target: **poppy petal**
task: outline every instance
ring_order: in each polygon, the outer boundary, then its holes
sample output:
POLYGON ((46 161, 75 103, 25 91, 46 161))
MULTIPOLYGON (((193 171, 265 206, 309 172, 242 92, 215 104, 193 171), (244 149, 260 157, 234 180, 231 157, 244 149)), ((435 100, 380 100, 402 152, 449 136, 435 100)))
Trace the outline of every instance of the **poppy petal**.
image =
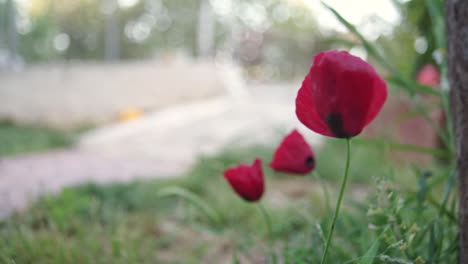
POLYGON ((247 201, 253 202, 259 200, 262 196, 264 192, 264 180, 263 171, 261 165, 261 161, 258 157, 252 165, 247 165, 241 164, 236 167, 228 169, 224 172, 224 176, 235 192, 241 197, 247 201))
POLYGON ((366 125, 373 120, 381 109, 387 97, 387 88, 385 83, 371 65, 361 59, 343 51, 332 50, 323 52, 315 56, 313 63, 296 99, 296 112, 300 121, 312 130, 323 135, 340 138, 349 138, 358 135, 366 125))
POLYGON ((365 125, 367 125, 374 120, 382 108, 387 98, 388 94, 387 90, 387 86, 385 82, 382 78, 379 77, 374 80, 374 97, 370 106, 370 108, 367 115, 365 125))
POLYGON ((298 118, 304 125, 310 129, 315 132, 323 135, 332 137, 333 135, 327 126, 322 120, 318 114, 316 109, 310 84, 310 78, 308 74, 302 84, 302 86, 299 90, 296 99, 296 114, 298 118))
POLYGON ((284 172, 298 174, 305 174, 311 172, 315 167, 315 159, 311 148, 305 140, 303 136, 296 130, 294 130, 284 138, 275 152, 270 166, 273 170, 284 172))

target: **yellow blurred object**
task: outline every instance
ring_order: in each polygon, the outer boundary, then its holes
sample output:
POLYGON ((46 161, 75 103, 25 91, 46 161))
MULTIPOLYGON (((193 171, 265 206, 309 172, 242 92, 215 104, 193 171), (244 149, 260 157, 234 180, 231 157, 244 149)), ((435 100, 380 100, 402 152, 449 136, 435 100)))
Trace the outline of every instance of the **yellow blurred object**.
POLYGON ((119 120, 122 121, 128 121, 136 119, 142 116, 143 115, 143 111, 141 109, 134 107, 130 107, 123 110, 119 113, 119 120))

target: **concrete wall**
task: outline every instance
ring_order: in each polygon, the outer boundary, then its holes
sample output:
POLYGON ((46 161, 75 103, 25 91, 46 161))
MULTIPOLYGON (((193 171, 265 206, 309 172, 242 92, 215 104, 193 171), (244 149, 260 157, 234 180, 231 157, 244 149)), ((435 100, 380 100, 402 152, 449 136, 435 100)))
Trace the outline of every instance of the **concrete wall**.
POLYGON ((225 86, 224 70, 221 70, 212 62, 166 61, 164 62, 131 62, 116 64, 92 63, 76 63, 34 66, 19 72, 0 72, 0 120, 10 120, 20 123, 38 123, 56 127, 69 127, 87 124, 99 124, 116 120, 120 112, 125 108, 134 107, 149 111, 170 105, 213 97, 226 92, 230 88, 225 86))

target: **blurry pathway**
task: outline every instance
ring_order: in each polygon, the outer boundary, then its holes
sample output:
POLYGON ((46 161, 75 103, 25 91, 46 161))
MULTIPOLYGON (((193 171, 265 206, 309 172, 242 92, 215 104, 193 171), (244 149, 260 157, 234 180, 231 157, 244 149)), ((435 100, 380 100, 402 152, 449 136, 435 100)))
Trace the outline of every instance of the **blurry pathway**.
POLYGON ((69 150, 49 152, 9 158, 0 159, 0 219, 9 215, 13 210, 26 208, 28 201, 33 199, 46 192, 56 192, 67 186, 77 185, 89 182, 101 183, 118 182, 126 182, 138 178, 146 178, 157 175, 163 176, 168 175, 173 175, 179 173, 181 169, 172 164, 159 162, 152 160, 138 160, 109 158, 95 153, 73 149, 69 150))
MULTIPOLYGON (((198 155, 215 153, 228 145, 237 144, 271 144, 295 127, 303 129, 294 115, 294 96, 296 89, 282 85, 274 86, 273 85, 252 87, 250 95, 226 96, 206 101, 172 107, 152 113, 137 120, 112 125, 101 128, 84 135, 73 149, 8 158, 0 160, 0 218, 7 216, 14 210, 24 208, 29 200, 36 198, 45 192, 55 192, 64 187, 90 182, 103 183, 129 181, 140 178, 148 178, 167 177, 176 175, 190 168, 198 155)), ((309 141, 316 145, 318 138, 308 131, 309 141)))

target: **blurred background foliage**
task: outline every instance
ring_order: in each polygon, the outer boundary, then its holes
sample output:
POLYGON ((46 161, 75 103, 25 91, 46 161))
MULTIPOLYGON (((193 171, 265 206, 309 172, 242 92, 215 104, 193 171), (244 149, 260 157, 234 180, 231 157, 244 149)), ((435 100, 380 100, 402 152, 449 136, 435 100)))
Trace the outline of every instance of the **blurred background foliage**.
MULTIPOLYGON (((199 15, 207 15, 201 9, 202 0, 187 1, 179 0, 39 0, 21 1, 0 0, 0 58, 6 56, 8 47, 12 45, 8 40, 8 2, 15 3, 16 10, 15 25, 19 39, 13 44, 24 62, 33 63, 56 61, 121 59, 132 60, 153 57, 163 57, 181 53, 191 57, 201 56, 197 46, 199 15), (105 53, 110 49, 115 49, 117 53, 113 56, 105 53)), ((219 57, 230 55, 245 67, 250 76, 255 79, 288 79, 303 75, 310 63, 310 58, 303 54, 312 54, 328 48, 340 48, 359 49, 359 44, 353 36, 348 33, 325 29, 317 20, 317 13, 306 5, 304 1, 264 0, 253 1, 241 0, 237 1, 211 0, 209 3, 213 19, 207 21, 213 24, 212 56, 219 57)), ((395 26, 391 25, 378 16, 370 17, 364 27, 374 28, 371 35, 384 54, 401 72, 409 77, 414 75, 421 66, 428 63, 434 63, 437 56, 434 36, 430 32, 432 24, 424 0, 401 1, 394 0, 393 3, 401 15, 400 23, 395 26)))
MULTIPOLYGON (((106 58, 106 33, 113 26, 117 27, 119 53, 118 58, 128 60, 160 56, 179 52, 193 57, 197 56, 197 25, 201 0, 188 1, 176 0, 125 0, 116 2, 111 1, 71 0, 30 0, 27 5, 17 4, 16 28, 19 34, 18 44, 21 56, 27 63, 62 60, 102 60, 106 58)), ((233 1, 231 6, 220 0, 210 1, 214 15, 214 55, 232 48, 231 52, 244 66, 275 65, 280 69, 269 69, 287 77, 310 63, 310 58, 304 58, 303 54, 311 54, 327 46, 319 31, 313 15, 303 5, 287 3, 281 0, 241 1, 233 1)), ((6 37, 7 25, 7 0, 2 0, 0 4, 0 34, 6 37)), ((0 46, 7 47, 7 42, 0 46)))

